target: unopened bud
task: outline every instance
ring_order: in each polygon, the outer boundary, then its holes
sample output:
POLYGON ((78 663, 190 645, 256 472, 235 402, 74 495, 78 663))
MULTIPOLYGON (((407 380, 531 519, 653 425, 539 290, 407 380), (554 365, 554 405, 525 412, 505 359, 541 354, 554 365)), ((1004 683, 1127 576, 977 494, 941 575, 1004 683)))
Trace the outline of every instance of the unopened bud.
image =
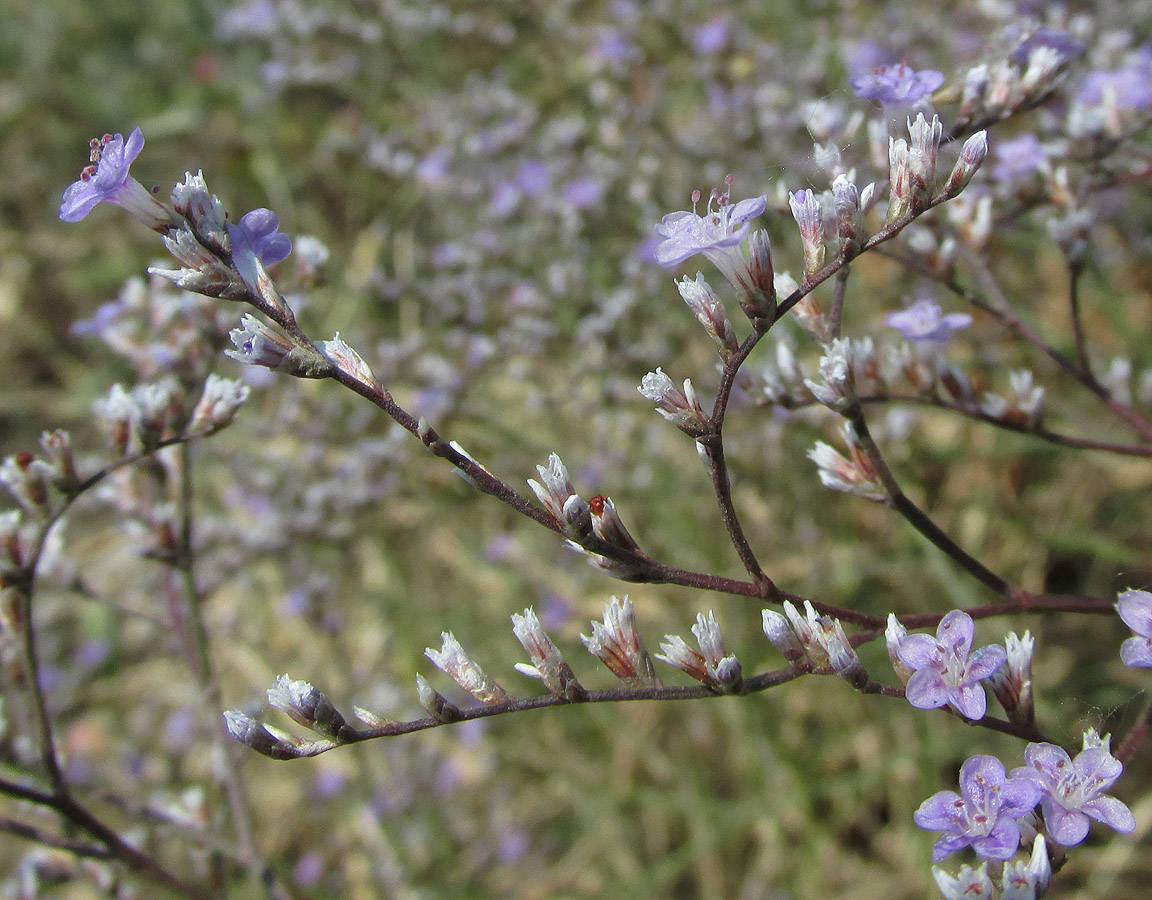
POLYGON ((959 157, 947 181, 942 194, 949 199, 958 195, 968 184, 986 157, 988 148, 986 131, 981 131, 972 135, 965 141, 959 157))
POLYGON ((287 674, 278 677, 273 687, 267 691, 268 703, 284 712, 299 724, 340 743, 344 742, 354 731, 348 727, 344 718, 334 707, 325 695, 308 682, 291 679, 287 674))
POLYGON ((422 675, 416 674, 419 703, 437 723, 449 723, 459 721, 462 717, 460 710, 434 689, 422 675))

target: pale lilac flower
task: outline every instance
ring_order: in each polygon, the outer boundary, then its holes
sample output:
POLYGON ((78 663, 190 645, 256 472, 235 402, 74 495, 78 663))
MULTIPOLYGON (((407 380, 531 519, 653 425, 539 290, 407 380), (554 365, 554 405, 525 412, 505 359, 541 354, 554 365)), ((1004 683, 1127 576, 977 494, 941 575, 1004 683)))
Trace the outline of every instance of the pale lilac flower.
POLYGON ((595 206, 602 198, 606 188, 602 181, 592 178, 576 178, 565 183, 560 190, 565 203, 576 209, 585 209, 595 206))
POLYGON ((979 856, 987 859, 1006 860, 1012 857, 1019 845, 1020 827, 1016 820, 1030 812, 1041 799, 1041 789, 1030 779, 1006 775, 1004 766, 997 758, 978 754, 965 761, 960 773, 960 792, 941 791, 922 803, 914 815, 915 824, 925 829, 945 832, 934 845, 932 862, 939 862, 952 852, 971 846, 979 856))
POLYGON ((934 300, 923 298, 902 311, 886 314, 885 324, 899 331, 906 341, 942 343, 948 341, 954 331, 971 325, 973 320, 970 315, 962 313, 953 313, 943 314, 940 306, 934 300))
POLYGON ((941 620, 935 638, 924 634, 910 634, 900 642, 898 654, 902 662, 915 670, 906 687, 906 698, 915 708, 930 709, 949 705, 969 719, 980 720, 986 712, 987 699, 980 682, 994 674, 1006 661, 1006 649, 998 645, 988 645, 973 652, 974 622, 966 612, 954 609, 941 620))
POLYGON ((1085 77, 1077 97, 1081 103, 1090 106, 1107 103, 1123 109, 1136 110, 1152 107, 1152 47, 1144 46, 1129 66, 1110 71, 1092 71, 1085 77))
POLYGON ((551 169, 547 163, 537 159, 525 159, 520 163, 514 180, 516 186, 528 196, 536 196, 542 194, 550 188, 552 180, 551 169))
POLYGON ((1019 44, 1012 53, 1012 60, 1022 64, 1028 64, 1034 51, 1047 49, 1054 52, 1061 62, 1065 62, 1078 55, 1085 49, 1084 44, 1071 37, 1068 33, 1054 29, 1042 27, 1036 30, 1019 44))
POLYGON ((936 90, 944 83, 945 78, 942 72, 928 69, 916 71, 903 62, 892 66, 879 66, 870 73, 851 77, 849 81, 856 95, 863 99, 877 100, 884 104, 910 104, 915 103, 936 90))
POLYGON ((1047 154, 1036 135, 1032 133, 1026 133, 1014 138, 1000 141, 995 148, 997 163, 992 170, 993 178, 1003 183, 1026 180, 1045 169, 1048 164, 1047 154))
POLYGON ((250 250, 265 266, 269 266, 286 258, 291 253, 292 247, 290 238, 278 231, 279 221, 278 216, 267 208, 258 208, 245 214, 236 225, 228 224, 227 230, 232 243, 232 251, 234 256, 250 250))
POLYGON ((1135 632, 1135 636, 1125 640, 1121 647, 1120 656, 1125 665, 1144 668, 1152 668, 1152 593, 1141 590, 1127 590, 1119 596, 1116 606, 1121 619, 1135 632))
POLYGON ((713 190, 704 215, 699 215, 694 211, 680 211, 665 215, 654 231, 662 239, 653 252, 654 260, 664 267, 673 267, 701 253, 722 271, 733 285, 739 286, 748 265, 738 247, 752 229, 748 221, 764 213, 767 205, 766 194, 732 204, 727 196, 713 190))
POLYGON ((65 190, 60 209, 60 219, 69 222, 81 222, 100 202, 109 202, 120 206, 153 228, 164 227, 172 223, 169 211, 145 188, 129 174, 131 164, 143 149, 144 138, 139 128, 135 128, 126 140, 122 134, 108 135, 90 142, 92 164, 83 170, 79 179, 65 190))
POLYGON ((1135 828, 1135 819, 1126 805, 1112 796, 1102 793, 1114 783, 1123 771, 1123 764, 1111 755, 1108 736, 1102 738, 1090 728, 1084 735, 1082 750, 1073 761, 1061 747, 1048 743, 1032 743, 1025 750, 1026 766, 1013 770, 1012 777, 1031 780, 1042 794, 1040 802, 1048 835, 1055 842, 1064 846, 1078 845, 1087 836, 1090 818, 1095 819, 1122 833, 1131 833, 1135 828))
POLYGON ((692 35, 692 47, 695 52, 702 55, 714 54, 724 49, 730 39, 730 26, 727 17, 720 16, 710 22, 696 29, 692 35))

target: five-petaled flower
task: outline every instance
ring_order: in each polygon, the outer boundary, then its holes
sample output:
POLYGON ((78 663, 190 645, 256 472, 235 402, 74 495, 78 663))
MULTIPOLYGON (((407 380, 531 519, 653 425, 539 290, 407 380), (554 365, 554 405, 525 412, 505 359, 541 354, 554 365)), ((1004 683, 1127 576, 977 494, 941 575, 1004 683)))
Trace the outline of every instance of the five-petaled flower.
POLYGON ((1122 833, 1131 833, 1135 828, 1135 819, 1126 805, 1112 796, 1102 793, 1113 784, 1122 772, 1124 765, 1110 754, 1108 737, 1101 738, 1090 728, 1084 735, 1082 751, 1072 760, 1062 747, 1047 743, 1032 743, 1025 750, 1026 765, 1012 771, 1012 778, 1030 779, 1042 793, 1041 804, 1045 826, 1051 839, 1064 847, 1079 844, 1087 836, 1090 817, 1122 833))
POLYGON ((943 73, 928 69, 916 71, 903 62, 896 65, 877 67, 873 72, 851 77, 849 82, 857 96, 863 99, 877 100, 885 104, 913 104, 938 89, 945 80, 943 73))
POLYGON ((64 191, 59 217, 66 222, 77 222, 83 219, 101 202, 109 202, 120 206, 153 228, 162 229, 172 224, 172 215, 169 209, 153 197, 149 191, 129 174, 130 166, 143 148, 144 138, 139 128, 135 128, 126 139, 120 134, 106 135, 91 142, 91 164, 82 171, 80 178, 64 191))
POLYGON ((765 211, 767 203, 766 195, 731 203, 726 194, 713 189, 704 215, 698 215, 694 210, 666 214, 655 228, 656 235, 662 239, 653 252, 655 261, 665 267, 673 267, 701 253, 715 265, 739 291, 756 282, 740 247, 750 230, 750 220, 759 216, 765 211))
POLYGON ((943 314, 939 304, 925 297, 903 310, 887 314, 885 318, 885 324, 899 331, 907 341, 943 343, 949 340, 953 331, 969 326, 973 321, 970 315, 963 313, 953 313, 943 314))
POLYGON ((910 634, 901 641, 898 650, 899 659, 914 671, 906 685, 906 697, 913 707, 928 709, 949 705, 969 719, 976 720, 983 718, 987 707, 987 699, 980 682, 995 673, 1006 661, 1006 649, 999 645, 988 645, 973 652, 971 648, 974 635, 974 624, 970 614, 955 609, 946 615, 939 624, 936 638, 923 634, 910 634))
POLYGON ((961 768, 959 784, 961 792, 941 791, 924 801, 914 815, 915 823, 924 829, 944 832, 933 847, 933 862, 939 862, 952 852, 971 846, 980 857, 1004 861, 1012 857, 1019 845, 1020 829, 1017 819, 1031 811, 1041 799, 1041 789, 1032 779, 1006 775, 1004 765, 996 757, 977 755, 968 759, 961 768))
POLYGON ((1116 606, 1121 618, 1136 634, 1123 642, 1120 652, 1121 658, 1125 665, 1133 667, 1152 668, 1152 593, 1141 590, 1127 590, 1119 596, 1116 606))

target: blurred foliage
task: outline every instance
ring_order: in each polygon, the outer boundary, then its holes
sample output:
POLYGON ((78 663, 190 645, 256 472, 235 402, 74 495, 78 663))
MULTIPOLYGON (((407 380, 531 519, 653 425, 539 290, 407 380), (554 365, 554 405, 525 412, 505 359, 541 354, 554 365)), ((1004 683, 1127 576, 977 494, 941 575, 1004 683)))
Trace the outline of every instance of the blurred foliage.
MULTIPOLYGON (((633 533, 655 558, 702 571, 740 575, 692 444, 651 412, 634 387, 655 366, 713 389, 713 352, 664 274, 637 251, 656 220, 733 171, 740 197, 817 183, 802 103, 819 98, 852 111, 847 60, 863 41, 946 72, 973 61, 1010 15, 952 4, 793 4, 673 2, 340 2, 248 4, 245 19, 223 3, 0 1, 0 360, 0 453, 30 448, 44 428, 69 427, 81 449, 104 447, 91 404, 133 369, 95 340, 70 331, 163 253, 150 234, 107 207, 77 226, 56 221, 58 196, 84 162, 87 138, 140 125, 148 142, 133 174, 161 186, 200 168, 235 217, 255 205, 275 208, 287 233, 316 235, 333 253, 300 318, 316 338, 341 330, 399 398, 515 485, 558 450, 584 493, 610 492, 633 533), (591 178, 601 195, 585 207, 559 201, 562 185, 591 178), (723 18, 729 37, 714 53, 693 48, 698 29, 723 18), (516 181, 526 160, 551 166, 547 189, 516 181), (493 199, 510 183, 520 192, 506 211, 493 199)), ((296 897, 912 898, 925 896, 932 837, 912 825, 911 813, 977 751, 1020 762, 1019 743, 818 677, 745 699, 540 711, 349 748, 291 765, 244 755, 258 846, 296 897)), ((226 704, 256 712, 280 672, 314 682, 348 713, 354 703, 393 718, 416 716, 415 670, 449 690, 420 653, 450 629, 493 677, 524 693, 508 616, 534 605, 585 684, 608 685, 578 642, 618 584, 462 481, 337 385, 275 381, 258 389, 233 428, 194 451, 207 616, 226 704)), ((196 691, 167 622, 162 577, 109 503, 81 503, 62 541, 77 578, 44 591, 36 607, 53 708, 73 782, 123 825, 147 831, 142 808, 173 808, 187 786, 205 789, 208 821, 224 818, 196 691)), ((1029 588, 1103 595, 1150 580, 1149 475, 1146 462, 1070 452, 939 413, 923 413, 888 451, 911 496, 990 568, 1029 588)), ((732 410, 728 435, 737 507, 769 573, 787 590, 875 614, 988 603, 988 595, 886 510, 822 489, 804 453, 832 428, 826 415, 779 415, 744 401, 732 410)), ((1029 627, 1037 637, 1038 714, 1047 731, 1072 748, 1085 723, 1123 734, 1144 681, 1118 664, 1119 623, 1051 616, 979 625, 981 643, 1029 627)), ((1092 341, 1148 367, 1147 254, 1107 224, 1083 300, 1092 341)), ((747 673, 777 666, 754 602, 657 586, 630 588, 650 649, 712 607, 747 673)), ((1014 241, 997 245, 994 263, 1044 335, 1065 334, 1064 282, 1042 224, 1026 219, 1014 241)), ((1034 366, 1060 421, 1091 431, 1100 415, 1053 366, 977 321, 983 346, 957 350, 993 391, 1011 366, 1034 366)), ((1061 896, 1143 897, 1150 863, 1137 843, 1093 840, 1060 876, 1061 896)), ((855 263, 845 321, 865 333, 923 286, 886 260, 855 263)), ((781 268, 800 268, 793 224, 780 213, 765 216, 781 268)), ((163 825, 152 838, 170 856, 199 840, 163 825)), ((1146 2, 1099 10, 1102 31, 1119 10, 1147 26, 1146 2)), ((0 867, 16 867, 28 847, 9 840, 0 847, 0 867)), ((864 661, 875 674, 886 669, 883 648, 869 647, 864 661)), ((1148 196, 1139 190, 1125 215, 1148 218, 1148 196)), ((51 896, 99 897, 80 880, 51 896)), ((1133 765, 1132 784, 1147 783, 1148 752, 1133 765)), ((263 896, 239 878, 230 897, 263 896)), ((869 167, 862 140, 854 164, 869 167)))

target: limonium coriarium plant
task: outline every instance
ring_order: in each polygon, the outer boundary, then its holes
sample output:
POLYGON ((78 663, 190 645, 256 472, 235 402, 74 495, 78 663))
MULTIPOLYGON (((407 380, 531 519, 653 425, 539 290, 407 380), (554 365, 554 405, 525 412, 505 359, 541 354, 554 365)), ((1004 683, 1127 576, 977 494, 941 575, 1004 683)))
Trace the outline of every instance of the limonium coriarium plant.
MULTIPOLYGON (((1008 572, 947 504, 908 475, 930 464, 903 444, 918 414, 999 434, 1081 465, 1088 480, 1099 460, 1120 460, 1145 491, 1152 458, 1152 375, 1100 357, 1134 335, 1103 332, 1109 315, 1088 309, 1081 289, 1129 248, 1101 223, 1125 203, 1147 202, 1150 51, 1095 33, 1086 20, 1056 14, 1006 23, 981 57, 931 69, 905 53, 838 71, 841 109, 806 107, 809 173, 777 167, 738 176, 706 166, 678 209, 648 203, 648 240, 630 263, 646 271, 694 344, 692 354, 647 358, 628 388, 627 410, 682 446, 710 495, 731 565, 704 566, 711 555, 659 538, 631 485, 558 443, 532 471, 512 471, 492 443, 471 453, 454 436, 452 405, 439 396, 395 389, 399 367, 350 321, 328 339, 314 332, 307 289, 330 252, 316 237, 292 236, 292 215, 261 207, 235 216, 198 171, 155 191, 135 179, 156 176, 142 126, 92 139, 86 166, 62 194, 58 218, 81 230, 134 219, 173 258, 77 328, 122 354, 135 383, 112 383, 95 409, 107 440, 82 448, 62 429, 0 462, 0 479, 13 501, 0 517, 6 703, 17 708, 0 793, 37 814, 0 818, 2 830, 60 858, 68 879, 88 879, 108 896, 226 896, 288 897, 324 882, 299 865, 288 875, 253 830, 248 773, 259 764, 265 792, 288 760, 356 758, 352 745, 433 741, 416 733, 531 717, 543 728, 552 707, 632 702, 766 704, 806 680, 839 704, 845 695, 941 734, 959 768, 905 777, 895 809, 926 835, 914 877, 946 898, 1057 897, 1101 862, 1094 845, 1138 840, 1145 831, 1148 733, 1147 670, 1152 667, 1152 595, 1134 560, 1112 589, 1065 588, 1029 567, 1008 572), (311 653, 245 696, 224 688, 204 602, 218 580, 200 562, 218 537, 233 572, 254 571, 259 557, 291 559, 292 537, 261 530, 256 495, 243 496, 252 517, 233 539, 194 528, 195 444, 249 427, 269 433, 253 403, 295 378, 321 381, 312 398, 347 396, 427 455, 423 469, 452 471, 512 528, 536 529, 589 564, 603 612, 569 629, 536 600, 503 611, 523 655, 505 661, 469 652, 468 628, 411 611, 430 644, 406 691, 366 691, 353 656, 337 684, 320 683, 311 653), (184 830, 153 835, 157 814, 128 801, 112 806, 85 789, 69 757, 83 736, 64 729, 48 657, 59 644, 38 613, 42 585, 67 569, 59 531, 85 496, 101 497, 128 521, 186 661, 210 733, 212 801, 184 798, 184 830), (836 577, 806 578, 776 553, 747 485, 805 481, 814 507, 859 510, 863 520, 916 541, 907 579, 946 570, 949 591, 918 590, 923 602, 907 609, 876 580, 840 596, 836 577), (1092 658, 1127 713, 1071 731, 1061 723, 1049 680, 1075 630, 1049 625, 1079 616, 1103 623, 1092 658), (1029 289, 996 270, 1001 240, 1022 222, 1035 220, 1062 270, 1064 313, 1029 314, 1029 289), (649 633, 645 590, 669 587, 684 603, 681 633, 649 633), (806 437, 807 452, 765 453, 737 435, 752 422, 758 436, 790 429, 806 437), (733 625, 724 597, 754 605, 759 634, 753 640, 733 625), (1113 242, 1099 261, 1091 250, 1105 232, 1113 242), (229 357, 235 378, 211 370, 229 357), (771 456, 774 475, 754 475, 771 456)), ((571 222, 614 199, 595 164, 579 175, 550 160, 521 159, 487 199, 483 214, 498 221, 523 205, 571 222)), ((325 463, 319 453, 283 479, 299 518, 342 548, 363 537, 353 515, 358 491, 368 501, 400 454, 390 444, 369 469, 367 445, 329 507, 307 485, 325 463)), ((432 187, 506 140, 492 127, 475 140, 409 161, 407 176, 432 187)), ((622 22, 596 43, 605 80, 641 51, 622 22)), ((704 61, 745 41, 720 17, 688 36, 704 61)), ((436 252, 449 269, 500 236, 497 228, 436 252)), ((25 864, 20 897, 43 896, 45 865, 25 864)), ((285 610, 307 605, 312 575, 297 568, 285 610)), ((318 407, 296 425, 323 436, 338 414, 318 407)), ((493 404, 490 423, 504 441, 514 413, 493 404)), ((738 111, 760 95, 720 95, 711 102, 738 111)), ((1027 505, 1027 466, 1004 476, 1027 505)), ((831 574, 839 563, 813 548, 814 568, 831 574)), ((566 153, 579 142, 559 128, 549 139, 566 153)), ((512 306, 532 290, 523 283, 503 294, 512 306)), ((480 338, 483 315, 462 317, 480 338)), ((885 845, 879 820, 868 846, 885 845)), ((469 343, 474 358, 499 354, 469 343)), ((84 594, 82 574, 66 581, 84 594)))

